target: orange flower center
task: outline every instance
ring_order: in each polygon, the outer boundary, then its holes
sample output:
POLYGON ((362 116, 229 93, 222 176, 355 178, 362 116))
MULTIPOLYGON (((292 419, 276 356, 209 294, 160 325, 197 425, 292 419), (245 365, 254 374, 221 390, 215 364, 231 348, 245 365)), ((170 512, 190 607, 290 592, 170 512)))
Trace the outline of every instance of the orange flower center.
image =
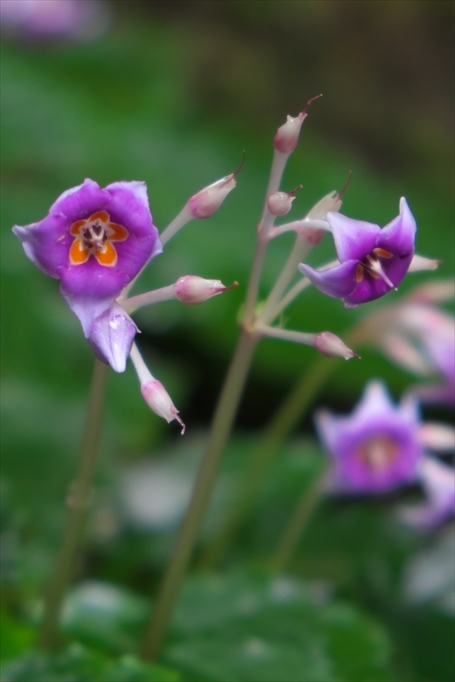
POLYGON ((75 237, 69 252, 69 257, 71 265, 79 265, 85 263, 93 255, 100 265, 111 267, 116 265, 117 259, 117 251, 112 242, 119 241, 124 241, 129 235, 128 231, 122 225, 111 222, 109 214, 104 210, 93 213, 88 219, 75 221, 71 226, 70 234, 75 237))
POLYGON ((399 452, 399 447, 393 439, 386 435, 379 435, 366 440, 359 447, 356 452, 356 457, 361 460, 364 465, 373 473, 380 473, 390 465, 396 458, 399 452))

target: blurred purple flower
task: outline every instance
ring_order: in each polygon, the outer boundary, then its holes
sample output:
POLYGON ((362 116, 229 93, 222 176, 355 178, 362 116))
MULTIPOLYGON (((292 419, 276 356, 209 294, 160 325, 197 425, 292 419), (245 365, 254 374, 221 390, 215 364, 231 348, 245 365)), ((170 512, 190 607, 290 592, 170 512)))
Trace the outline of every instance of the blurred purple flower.
POLYGON ((9 36, 23 41, 46 42, 64 39, 86 40, 98 37, 107 27, 110 15, 110 8, 106 2, 98 0, 0 0, 0 19, 3 33, 9 36))
POLYGON ((419 475, 425 492, 427 496, 427 501, 421 504, 402 506, 399 512, 400 518, 407 523, 419 529, 431 529, 441 524, 455 514, 455 468, 429 457, 424 457, 421 462, 419 475))
POLYGON ((346 307, 354 307, 359 304, 371 301, 383 296, 400 283, 406 274, 413 259, 416 223, 405 199, 403 197, 400 201, 400 214, 382 229, 377 225, 349 218, 338 213, 329 212, 326 217, 332 232, 339 261, 339 265, 320 271, 316 270, 304 263, 299 266, 300 271, 319 289, 327 295, 343 299, 346 307))
POLYGON ((66 191, 56 200, 43 220, 26 226, 15 226, 12 231, 21 239, 26 254, 34 264, 51 277, 59 279, 62 296, 80 320, 84 333, 96 355, 118 372, 124 371, 126 362, 137 327, 125 311, 114 303, 124 288, 134 279, 149 260, 163 251, 157 228, 153 225, 149 207, 146 186, 141 182, 118 182, 101 189, 96 182, 87 179, 83 184, 66 191))
POLYGON ((321 440, 332 459, 332 468, 331 477, 328 485, 330 492, 353 494, 379 494, 393 490, 401 486, 415 482, 423 449, 418 439, 419 415, 416 401, 412 398, 406 398, 398 407, 392 403, 384 385, 377 381, 372 381, 366 387, 361 400, 350 416, 344 417, 336 416, 327 411, 321 411, 316 416, 316 426, 321 440))

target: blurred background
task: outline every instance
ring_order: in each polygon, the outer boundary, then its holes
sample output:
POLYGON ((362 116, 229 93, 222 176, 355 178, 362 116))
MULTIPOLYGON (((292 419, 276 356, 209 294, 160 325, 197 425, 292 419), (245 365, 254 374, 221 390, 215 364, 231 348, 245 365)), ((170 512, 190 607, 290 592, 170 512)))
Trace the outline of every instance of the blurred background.
MULTIPOLYGON (((347 215, 383 225, 397 215, 399 198, 405 195, 418 223, 417 252, 443 261, 437 276, 449 277, 454 271, 454 29, 454 3, 447 1, 216 0, 79 1, 67 14, 26 14, 26 2, 2 1, 1 119, 2 202, 1 206, 3 418, 2 504, 4 508, 4 588, 8 604, 39 594, 62 531, 62 502, 75 467, 92 364, 91 354, 76 320, 60 297, 57 282, 46 277, 27 260, 10 227, 40 220, 60 193, 90 177, 102 186, 117 180, 145 180, 155 224, 163 230, 194 192, 234 170, 247 154, 236 188, 212 219, 188 224, 153 262, 137 286, 136 292, 167 285, 186 273, 241 283, 237 289, 195 308, 169 301, 141 311, 135 316, 142 331, 139 342, 153 373, 165 384, 189 429, 183 444, 174 425, 163 424, 143 403, 133 371, 110 377, 100 485, 90 547, 80 567, 80 576, 98 576, 148 592, 150 581, 161 569, 187 495, 185 479, 174 495, 178 502, 161 526, 150 510, 145 522, 133 508, 139 494, 131 481, 143 479, 144 454, 155 453, 158 463, 174 454, 173 466, 194 467, 238 333, 236 315, 244 297, 271 159, 273 134, 288 114, 296 115, 311 96, 324 93, 313 105, 284 178, 284 190, 302 184, 291 215, 298 217, 326 193, 343 186, 351 169, 354 174, 342 208, 347 215), (144 532, 154 527, 159 530, 153 542, 144 532)), ((389 586, 401 581, 403 564, 419 544, 387 527, 383 541, 395 558, 387 561, 376 546, 362 552, 377 519, 375 507, 367 509, 373 526, 349 506, 344 526, 328 532, 324 547, 315 531, 312 557, 297 566, 303 573, 328 579, 342 592, 396 624, 401 637, 397 655, 403 680, 449 680, 454 665, 445 647, 454 633, 451 618, 438 610, 415 619, 410 631, 407 607, 397 615, 389 586), (345 553, 352 521, 359 524, 351 550, 359 558, 353 569, 345 553), (429 663, 421 648, 431 630, 437 650, 429 663), (379 605, 381 592, 390 594, 386 607, 379 605)), ((314 358, 313 350, 265 340, 258 350, 238 418, 238 442, 226 467, 240 468, 248 445, 314 358)), ((390 364, 374 349, 362 349, 362 362, 339 362, 317 401, 340 411, 351 409, 368 377, 384 376, 396 398, 414 378, 390 364)), ((328 329, 340 335, 365 314, 363 308, 345 311, 341 303, 312 290, 296 301, 287 314, 286 327, 314 332, 328 329)), ((289 514, 293 476, 286 470, 281 491, 266 494, 243 540, 263 549, 289 514)), ((264 294, 279 270, 293 241, 290 234, 272 245, 263 281, 264 294)), ((332 259, 334 246, 327 239, 311 254, 312 265, 332 259)), ((390 302, 417 284, 434 278, 434 272, 410 275, 390 302)), ((299 438, 312 436, 311 415, 300 421, 299 438)), ((330 527, 329 512, 319 528, 330 527)), ((441 410, 430 415, 449 417, 441 410)))

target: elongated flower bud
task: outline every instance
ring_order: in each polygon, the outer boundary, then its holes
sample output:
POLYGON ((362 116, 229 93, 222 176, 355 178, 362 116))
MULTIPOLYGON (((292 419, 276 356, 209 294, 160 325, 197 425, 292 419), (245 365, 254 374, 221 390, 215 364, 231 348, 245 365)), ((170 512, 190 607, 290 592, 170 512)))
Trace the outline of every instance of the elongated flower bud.
POLYGON ((209 217, 217 211, 227 196, 236 186, 236 178, 244 163, 245 156, 237 170, 201 190, 192 196, 188 201, 186 205, 193 217, 197 219, 204 219, 209 217))
POLYGON ((168 423, 176 419, 180 424, 182 428, 181 433, 184 434, 185 430, 185 425, 179 416, 178 412, 164 386, 156 379, 153 378, 146 383, 141 385, 141 393, 144 399, 152 411, 153 411, 159 416, 165 419, 168 423))
POLYGON ((239 283, 235 282, 227 288, 220 280, 213 280, 205 279, 197 276, 187 275, 182 277, 175 283, 174 288, 175 297, 181 302, 189 305, 193 305, 202 303, 214 296, 236 287, 239 283))
POLYGON ((314 341, 314 346, 317 351, 323 355, 334 358, 335 357, 341 357, 347 360, 353 357, 359 357, 353 350, 346 346, 340 338, 331 332, 325 331, 327 332, 322 332, 316 335, 314 341))
POLYGON ((181 425, 181 434, 183 435, 185 431, 185 425, 181 419, 177 410, 162 383, 155 379, 146 365, 136 345, 134 342, 131 349, 130 356, 141 384, 141 394, 151 410, 168 422, 175 420, 181 425))
POLYGON ((280 127, 278 129, 274 139, 274 146, 277 151, 286 154, 293 152, 297 145, 302 124, 307 116, 308 108, 313 101, 321 97, 323 95, 318 95, 308 101, 304 109, 295 117, 287 116, 286 122, 280 127))

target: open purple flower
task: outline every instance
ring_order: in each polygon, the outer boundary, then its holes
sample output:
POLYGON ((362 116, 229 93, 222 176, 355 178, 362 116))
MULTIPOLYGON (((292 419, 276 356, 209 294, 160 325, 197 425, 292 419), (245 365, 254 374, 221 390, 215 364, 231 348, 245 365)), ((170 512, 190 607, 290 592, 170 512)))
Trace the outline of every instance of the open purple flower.
POLYGON ((379 298, 394 288, 402 281, 408 270, 414 255, 414 246, 416 227, 415 220, 404 198, 400 199, 400 214, 382 229, 377 225, 349 218, 338 213, 330 212, 326 217, 332 232, 339 261, 338 265, 320 272, 305 264, 299 266, 300 271, 319 289, 327 295, 343 299, 346 307, 352 307, 379 298))
POLYGON ((435 528, 455 514, 455 471, 453 467, 429 457, 424 457, 421 463, 419 475, 428 500, 420 504, 402 506, 400 510, 400 516, 402 520, 411 525, 422 530, 435 528))
POLYGON ((367 494, 384 493, 415 481, 417 476, 419 462, 424 452, 418 438, 419 417, 416 400, 406 397, 398 407, 392 403, 384 385, 377 381, 372 381, 367 386, 360 402, 350 416, 342 417, 323 411, 316 415, 316 425, 321 440, 332 459, 333 465, 329 487, 331 492, 354 494, 367 494))
POLYGON ((124 371, 127 358, 137 329, 127 313, 115 303, 122 290, 133 280, 149 260, 162 251, 157 228, 153 225, 149 207, 146 186, 141 182, 118 182, 101 189, 96 182, 86 179, 84 183, 63 193, 49 209, 49 214, 41 221, 25 226, 15 226, 12 231, 21 239, 26 255, 45 273, 60 280, 61 293, 70 307, 80 320, 84 333, 96 355, 118 372, 124 371))

